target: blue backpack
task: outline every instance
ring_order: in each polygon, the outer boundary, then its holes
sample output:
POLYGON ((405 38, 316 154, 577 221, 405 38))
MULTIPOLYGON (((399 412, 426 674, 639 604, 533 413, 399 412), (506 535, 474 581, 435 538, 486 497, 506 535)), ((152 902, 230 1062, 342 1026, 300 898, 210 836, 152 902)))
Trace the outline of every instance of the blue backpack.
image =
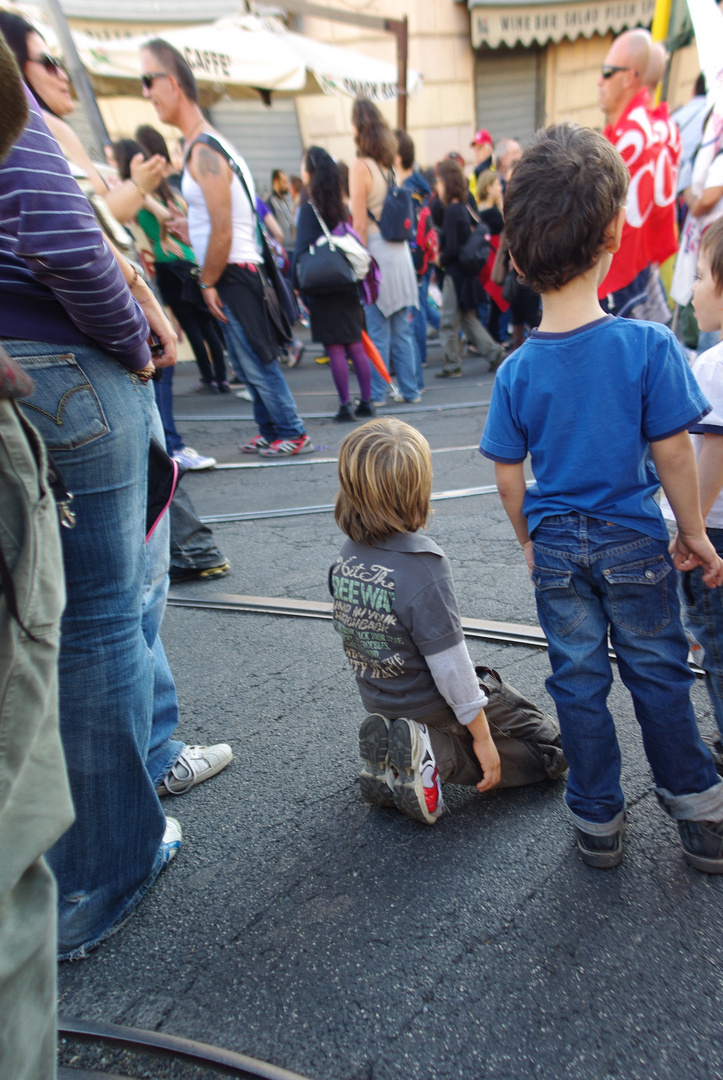
POLYGON ((383 204, 381 218, 378 222, 370 210, 367 211, 369 218, 378 225, 382 238, 390 242, 414 241, 415 235, 415 218, 411 193, 405 188, 397 186, 394 172, 392 168, 385 178, 380 166, 378 166, 388 185, 387 193, 383 204))

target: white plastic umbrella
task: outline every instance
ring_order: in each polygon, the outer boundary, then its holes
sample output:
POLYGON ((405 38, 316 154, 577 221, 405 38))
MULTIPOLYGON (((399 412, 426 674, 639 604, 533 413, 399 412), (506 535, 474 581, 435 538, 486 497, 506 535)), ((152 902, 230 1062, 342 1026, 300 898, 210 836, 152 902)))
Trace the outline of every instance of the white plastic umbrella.
MULTIPOLYGON (((233 98, 252 96, 259 89, 285 94, 322 93, 354 97, 361 93, 375 100, 393 100, 397 95, 397 70, 395 65, 288 31, 279 20, 254 16, 239 16, 219 20, 214 23, 170 30, 156 35, 178 48, 189 64, 197 80, 204 104, 225 94, 233 98)), ((99 41, 84 33, 72 31, 82 61, 99 94, 136 94, 140 75, 140 49, 150 35, 99 41)), ((407 83, 408 94, 413 94, 422 85, 419 72, 409 71, 407 83)))

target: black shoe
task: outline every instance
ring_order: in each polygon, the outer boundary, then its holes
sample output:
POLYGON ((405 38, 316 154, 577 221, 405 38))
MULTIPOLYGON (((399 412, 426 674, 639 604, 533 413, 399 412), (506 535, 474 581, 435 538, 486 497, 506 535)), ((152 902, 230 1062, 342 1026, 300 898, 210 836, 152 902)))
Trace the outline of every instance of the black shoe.
POLYGON ((371 399, 367 400, 362 399, 358 403, 354 413, 357 418, 364 417, 376 417, 376 408, 374 403, 371 399))
POLYGON ((340 407, 337 413, 334 417, 334 422, 343 423, 354 422, 355 416, 350 403, 340 404, 340 407))
POLYGON ((169 573, 171 584, 187 581, 194 580, 209 580, 225 576, 230 570, 230 564, 227 560, 223 560, 223 562, 217 565, 208 567, 195 567, 191 566, 185 567, 171 566, 169 573))
POLYGON ((687 821, 678 821, 678 827, 685 859, 693 868, 704 873, 717 874, 723 873, 723 824, 706 821, 687 821))
POLYGON ((583 861, 588 865, 598 868, 613 868, 621 863, 623 855, 623 841, 626 825, 626 817, 617 833, 610 836, 596 836, 583 832, 580 828, 575 827, 577 846, 583 861))
POLYGON ((435 378, 456 378, 462 376, 462 370, 460 366, 455 368, 442 368, 439 372, 435 373, 435 378))

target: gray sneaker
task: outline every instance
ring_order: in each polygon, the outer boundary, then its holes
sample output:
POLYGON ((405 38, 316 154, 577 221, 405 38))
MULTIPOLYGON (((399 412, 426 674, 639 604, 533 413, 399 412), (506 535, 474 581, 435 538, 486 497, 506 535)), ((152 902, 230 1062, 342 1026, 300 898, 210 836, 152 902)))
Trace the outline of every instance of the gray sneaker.
POLYGON ((610 836, 598 836, 584 832, 578 827, 574 827, 578 850, 583 861, 588 865, 598 868, 613 868, 621 863, 623 856, 623 840, 627 821, 626 817, 617 833, 610 836))
POLYGON ((692 821, 686 820, 677 822, 684 855, 689 865, 701 872, 713 874, 723 874, 723 824, 706 821, 692 821))
POLYGON ((426 824, 434 824, 445 810, 440 778, 426 725, 401 717, 391 723, 389 741, 389 764, 395 775, 393 794, 395 807, 407 815, 426 824))
POLYGON ((226 744, 216 744, 211 746, 186 746, 171 769, 156 787, 157 795, 162 796, 167 794, 180 795, 185 794, 194 786, 214 776, 225 768, 233 758, 231 748, 226 744))
POLYGON ((394 806, 393 788, 394 784, 394 777, 389 765, 389 745, 388 741, 390 722, 379 714, 372 714, 367 716, 360 726, 359 737, 360 754, 364 762, 360 778, 360 788, 363 799, 373 805, 394 806))
POLYGON ((723 743, 719 736, 712 737, 706 736, 702 736, 702 740, 712 757, 716 770, 719 775, 723 776, 723 743))

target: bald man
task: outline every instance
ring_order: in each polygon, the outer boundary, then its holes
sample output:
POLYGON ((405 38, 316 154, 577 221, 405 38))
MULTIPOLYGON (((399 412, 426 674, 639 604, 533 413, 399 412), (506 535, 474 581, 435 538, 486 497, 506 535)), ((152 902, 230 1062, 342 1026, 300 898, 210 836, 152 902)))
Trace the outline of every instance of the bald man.
POLYGON ((644 79, 650 98, 649 110, 652 126, 660 147, 655 169, 654 203, 649 220, 648 237, 651 263, 649 272, 647 301, 635 312, 639 318, 668 325, 673 318, 660 278, 659 267, 677 251, 678 238, 675 217, 675 202, 678 172, 682 151, 682 143, 677 125, 672 121, 665 99, 655 106, 656 93, 665 73, 669 57, 664 45, 660 42, 652 42, 648 66, 644 79))
POLYGON ((649 221, 655 204, 656 167, 662 143, 654 131, 648 109, 650 96, 645 80, 651 63, 652 39, 648 30, 638 28, 623 32, 611 45, 598 80, 600 106, 608 121, 604 134, 620 152, 629 170, 631 179, 626 202, 626 218, 621 245, 599 290, 600 301, 615 315, 635 318, 635 309, 646 302, 647 295, 648 269, 651 262, 649 221))

